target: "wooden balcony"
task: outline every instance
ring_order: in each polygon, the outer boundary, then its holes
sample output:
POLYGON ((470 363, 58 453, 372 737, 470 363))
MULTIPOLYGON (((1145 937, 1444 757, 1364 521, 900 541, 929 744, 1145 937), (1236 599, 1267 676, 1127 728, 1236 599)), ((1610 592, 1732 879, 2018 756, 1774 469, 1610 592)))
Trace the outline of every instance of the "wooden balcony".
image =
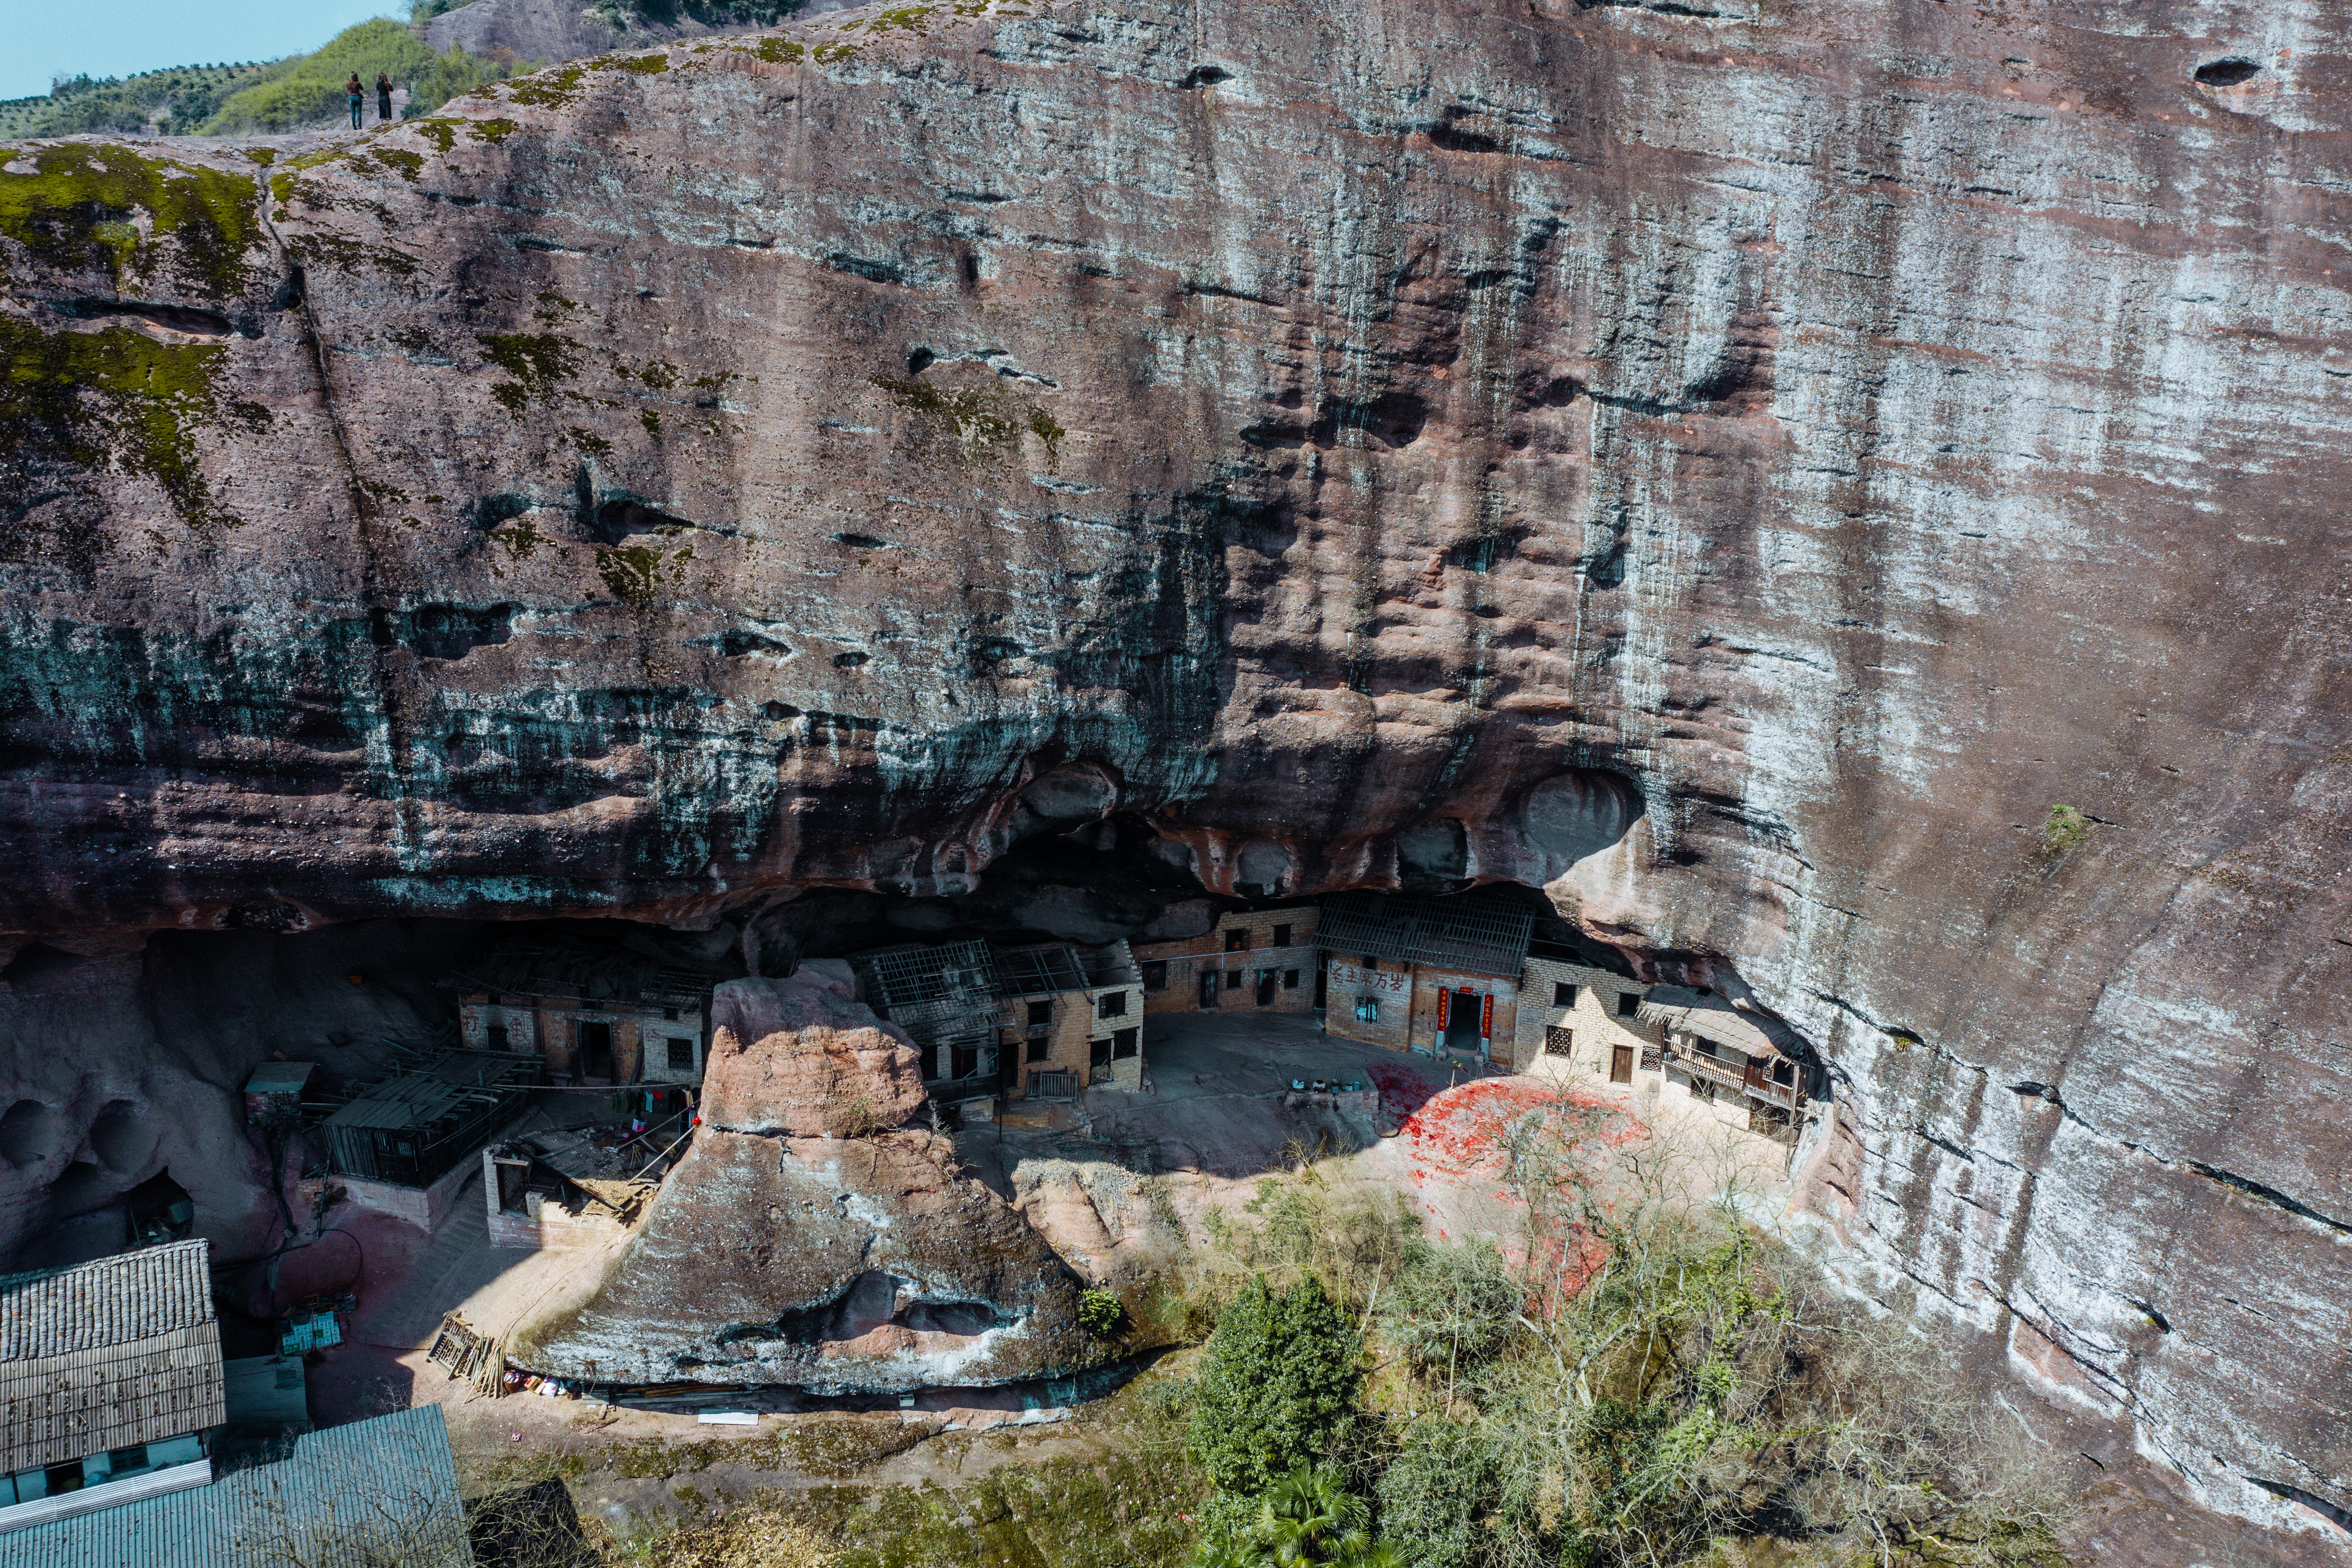
POLYGON ((1666 1064, 1691 1075, 1736 1090, 1755 1100, 1793 1111, 1800 1102, 1796 1086, 1773 1082, 1769 1075, 1770 1064, 1763 1060, 1740 1068, 1707 1055, 1676 1047, 1666 1052, 1666 1064))

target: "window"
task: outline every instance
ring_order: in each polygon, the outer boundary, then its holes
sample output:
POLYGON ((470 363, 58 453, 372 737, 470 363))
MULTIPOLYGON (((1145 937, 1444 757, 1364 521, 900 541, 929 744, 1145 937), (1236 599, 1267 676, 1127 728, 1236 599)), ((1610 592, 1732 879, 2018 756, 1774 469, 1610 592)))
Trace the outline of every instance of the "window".
POLYGON ((148 1449, 146 1444, 136 1444, 109 1451, 110 1471, 118 1475, 130 1471, 146 1468, 149 1464, 148 1449))
POLYGON ((1376 1022, 1380 1019, 1380 1004, 1375 997, 1367 995, 1357 998, 1354 1007, 1354 1016, 1359 1021, 1376 1022))
POLYGON ((1237 990, 1243 987, 1244 972, 1239 970, 1225 971, 1224 988, 1228 990, 1237 990))
POLYGON ((666 1042, 667 1068, 674 1070, 691 1070, 695 1065, 695 1042, 690 1037, 668 1037, 666 1042))
POLYGON ((1225 952, 1232 952, 1249 951, 1251 944, 1251 933, 1244 928, 1228 930, 1225 933, 1225 952))
POLYGON ((1616 1011, 1618 1016, 1623 1017, 1639 1017, 1641 994, 1630 992, 1621 992, 1617 994, 1616 1011))
POLYGON ((489 994, 486 998, 486 1005, 492 1006, 498 1006, 501 1005, 501 999, 499 994, 489 994))
POLYGON ((1377 955, 1366 954, 1361 957, 1361 967, 1368 971, 1377 971, 1380 966, 1380 961, 1377 955))
POLYGON ((1050 1059, 1051 1041, 1045 1037, 1037 1037, 1026 1041, 1026 1061, 1032 1063, 1044 1062, 1050 1059))
POLYGON ((1273 927, 1272 937, 1272 946, 1278 948, 1285 948, 1292 945, 1292 927, 1287 924, 1278 924, 1273 927))
POLYGON ((1573 983, 1555 982, 1553 988, 1552 1005, 1557 1007, 1572 1007, 1576 1005, 1577 987, 1573 983))
POLYGON ((1112 1057, 1114 1060, 1130 1059, 1138 1056, 1139 1049, 1139 1031, 1134 1027, 1117 1031, 1112 1037, 1112 1057))
POLYGON ((64 1493, 80 1489, 84 1484, 83 1464, 79 1459, 47 1468, 45 1477, 47 1495, 54 1497, 64 1493))
POLYGON ((1777 1084, 1784 1086, 1793 1085, 1795 1078, 1795 1065, 1786 1059, 1774 1062, 1772 1072, 1772 1079, 1777 1084))
POLYGON ((504 1024, 493 1024, 487 1026, 487 1045, 488 1049, 494 1051, 505 1051, 509 1048, 508 1029, 504 1024))
POLYGON ((663 1016, 665 1020, 674 1022, 678 1020, 679 1015, 679 1009, 675 1006, 668 1006, 664 1008, 663 1016))
POLYGON ((1099 999, 1097 1012, 1100 1018, 1115 1018, 1126 1016, 1128 1010, 1128 994, 1123 991, 1106 994, 1099 999))
POLYGON ((1299 988, 1300 981, 1300 970, 1289 969, 1283 972, 1282 985, 1285 990, 1296 990, 1299 988))
POLYGON ((1047 1026, 1052 1022, 1052 1004, 1050 1000, 1028 1002, 1026 1005, 1025 1021, 1030 1026, 1047 1026))
POLYGON ((1543 1047, 1544 1054, 1568 1056, 1573 1053, 1573 1033, 1571 1029, 1554 1026, 1546 1027, 1543 1047))
POLYGON ((1688 1086, 1692 1098, 1712 1103, 1716 1099, 1717 1089, 1712 1081, 1694 1077, 1689 1081, 1688 1086))
POLYGON ((1170 966, 1166 961, 1155 961, 1141 964, 1141 973, 1144 988, 1150 992, 1160 992, 1168 989, 1170 966))

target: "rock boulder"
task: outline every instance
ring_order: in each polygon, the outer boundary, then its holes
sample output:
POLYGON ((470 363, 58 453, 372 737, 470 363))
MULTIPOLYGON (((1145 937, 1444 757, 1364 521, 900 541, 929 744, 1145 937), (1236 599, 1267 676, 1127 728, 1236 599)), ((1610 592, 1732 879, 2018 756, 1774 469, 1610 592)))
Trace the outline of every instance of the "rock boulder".
POLYGON ((881 1020, 829 977, 813 973, 782 979, 741 979, 717 986, 712 1002, 713 1036, 700 1110, 705 1125, 736 1131, 809 1136, 848 1135, 902 1127, 919 1115, 926 1104, 916 1048, 903 1029, 881 1020))

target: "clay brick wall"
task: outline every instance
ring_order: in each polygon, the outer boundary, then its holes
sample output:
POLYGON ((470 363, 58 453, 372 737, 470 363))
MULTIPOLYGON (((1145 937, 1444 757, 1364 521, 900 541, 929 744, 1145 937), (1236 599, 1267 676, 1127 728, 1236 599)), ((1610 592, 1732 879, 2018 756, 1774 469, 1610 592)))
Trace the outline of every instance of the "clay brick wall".
POLYGON ((1643 995, 1647 987, 1601 969, 1570 962, 1530 956, 1524 971, 1513 1046, 1513 1059, 1520 1070, 1582 1084, 1608 1081, 1613 1047, 1629 1046, 1635 1052, 1635 1081, 1641 1083, 1644 1053, 1654 1060, 1662 1042, 1660 1026, 1619 1015, 1620 995, 1643 995), (1546 1051, 1547 1030, 1565 1026, 1572 1035, 1573 1049, 1565 1056, 1546 1051), (1575 986, 1574 1003, 1565 1007, 1554 1004, 1555 987, 1563 984, 1575 986))

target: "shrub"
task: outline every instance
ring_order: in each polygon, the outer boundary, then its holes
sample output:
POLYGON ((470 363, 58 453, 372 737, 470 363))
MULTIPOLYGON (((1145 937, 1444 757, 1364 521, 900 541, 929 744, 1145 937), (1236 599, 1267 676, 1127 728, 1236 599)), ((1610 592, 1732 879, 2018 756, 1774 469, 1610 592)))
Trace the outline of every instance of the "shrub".
POLYGON ((2060 855, 2080 845, 2089 837, 2091 820, 2077 808, 2069 805, 2053 805, 2043 828, 2043 846, 2046 852, 2053 856, 2060 855))
POLYGON ((1512 1279, 1500 1253, 1489 1240, 1442 1246, 1416 1238, 1408 1244, 1399 1276, 1378 1300, 1381 1341, 1404 1354, 1419 1373, 1442 1374, 1449 1384, 1474 1371, 1502 1347, 1524 1297, 1523 1287, 1512 1279))
POLYGON ((1350 1430, 1361 1382, 1361 1340, 1311 1276, 1277 1293, 1257 1279, 1221 1313, 1202 1361, 1186 1446, 1216 1487, 1223 1492, 1255 1496, 1297 1467, 1312 1465, 1328 1456, 1350 1430))
POLYGON ((1192 1561, 1195 1568, 1398 1568, 1399 1555, 1370 1534, 1369 1511, 1361 1500, 1349 1493, 1336 1470, 1301 1467, 1287 1473, 1266 1490, 1253 1521, 1202 1538, 1192 1561))
POLYGON ((1118 1297, 1106 1290, 1089 1289, 1081 1292, 1077 1315, 1080 1326, 1091 1333, 1106 1337, 1118 1329, 1123 1315, 1118 1297))
POLYGON ((381 72, 404 84, 425 69, 435 58, 405 25, 380 17, 345 29, 315 53, 279 63, 264 73, 270 79, 232 93, 203 129, 212 134, 284 131, 339 115, 343 107, 345 79, 356 72, 373 95, 373 79, 381 72))
POLYGON ((504 51, 492 51, 484 55, 473 55, 457 46, 436 57, 408 82, 410 95, 402 113, 404 120, 430 112, 454 98, 532 68, 528 61, 519 66, 509 58, 499 58, 504 51))
POLYGON ((1481 1562, 1484 1542, 1475 1521, 1493 1508, 1499 1469, 1481 1434, 1466 1423, 1426 1418, 1409 1425, 1377 1489, 1381 1534, 1413 1568, 1467 1568, 1481 1562))

